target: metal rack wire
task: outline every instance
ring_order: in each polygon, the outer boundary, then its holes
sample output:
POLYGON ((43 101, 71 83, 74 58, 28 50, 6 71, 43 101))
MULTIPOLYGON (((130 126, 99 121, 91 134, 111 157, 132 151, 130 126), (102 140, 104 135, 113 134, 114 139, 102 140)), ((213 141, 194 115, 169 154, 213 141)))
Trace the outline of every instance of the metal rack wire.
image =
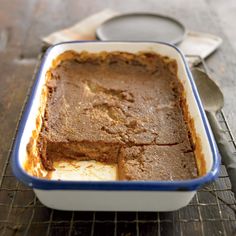
MULTIPOLYGON (((4 167, 3 171, 0 175, 0 235, 7 235, 76 235, 158 235, 232 235, 236 233, 236 201, 232 192, 230 183, 225 166, 221 164, 220 177, 213 183, 209 184, 198 191, 194 198, 188 206, 175 212, 167 212, 163 213, 155 212, 150 213, 140 212, 82 212, 60 211, 49 209, 42 205, 37 199, 32 190, 22 184, 16 180, 11 171, 10 164, 10 151, 4 167)), ((223 110, 218 116, 219 121, 227 134, 230 142, 236 152, 236 143, 226 119, 223 110)), ((202 60, 203 70, 208 71, 205 61, 202 60)))

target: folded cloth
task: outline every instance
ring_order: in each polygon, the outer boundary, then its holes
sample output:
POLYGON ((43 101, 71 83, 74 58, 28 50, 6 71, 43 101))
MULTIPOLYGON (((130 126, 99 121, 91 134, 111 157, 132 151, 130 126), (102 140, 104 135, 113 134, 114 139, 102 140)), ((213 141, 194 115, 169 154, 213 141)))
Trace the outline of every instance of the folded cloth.
MULTIPOLYGON (((106 9, 102 11, 90 16, 74 25, 73 26, 53 33, 43 38, 43 40, 45 43, 50 45, 58 43, 67 41, 80 40, 96 40, 96 28, 104 22, 109 19, 119 14, 118 12, 111 9, 106 9)), ((221 38, 215 35, 198 32, 188 31, 184 39, 177 47, 187 56, 187 60, 190 66, 198 64, 201 60, 201 58, 205 58, 215 51, 219 47, 222 42, 221 38)))
POLYGON ((197 64, 202 61, 200 59, 204 59, 212 53, 221 45, 222 41, 223 40, 219 37, 211 34, 208 34, 200 32, 188 31, 185 38, 184 39, 178 46, 181 51, 187 56, 187 60, 190 66, 192 66, 197 64))
POLYGON ((102 11, 90 16, 87 18, 79 22, 71 27, 55 32, 43 38, 44 42, 51 45, 54 44, 67 41, 80 40, 95 40, 96 38, 95 31, 96 33, 96 28, 100 25, 105 21, 119 14, 119 13, 111 9, 106 9, 102 11))

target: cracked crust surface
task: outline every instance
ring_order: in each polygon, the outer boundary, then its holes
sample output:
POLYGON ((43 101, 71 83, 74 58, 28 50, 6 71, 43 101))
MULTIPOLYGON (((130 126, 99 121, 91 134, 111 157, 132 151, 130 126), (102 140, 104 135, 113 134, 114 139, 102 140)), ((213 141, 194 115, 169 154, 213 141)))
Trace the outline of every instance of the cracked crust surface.
POLYGON ((194 154, 189 148, 188 143, 184 143, 176 144, 171 146, 167 145, 151 145, 139 146, 125 147, 121 148, 118 162, 120 167, 118 169, 119 173, 119 178, 122 180, 184 180, 196 176, 197 168, 195 163, 194 154))
POLYGON ((53 170, 53 160, 58 158, 65 157, 81 160, 95 160, 110 163, 118 163, 120 179, 125 180, 187 179, 197 177, 197 170, 187 124, 184 119, 183 110, 181 106, 182 87, 177 78, 177 66, 174 60, 151 53, 130 54, 121 52, 90 54, 85 52, 78 54, 74 52, 65 52, 63 61, 63 55, 59 56, 60 60, 54 68, 50 70, 50 78, 47 82, 48 97, 43 125, 38 144, 42 162, 47 170, 53 170))

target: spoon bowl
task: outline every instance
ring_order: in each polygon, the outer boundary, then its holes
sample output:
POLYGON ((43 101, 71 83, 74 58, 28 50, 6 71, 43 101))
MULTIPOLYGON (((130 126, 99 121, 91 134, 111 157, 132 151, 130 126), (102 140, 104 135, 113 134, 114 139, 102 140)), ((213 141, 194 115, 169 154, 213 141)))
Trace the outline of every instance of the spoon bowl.
POLYGON ((214 113, 222 109, 224 105, 224 99, 223 94, 220 89, 218 85, 205 73, 199 69, 195 68, 193 70, 192 68, 192 73, 195 80, 200 97, 203 104, 204 109, 209 112, 214 112, 214 113))

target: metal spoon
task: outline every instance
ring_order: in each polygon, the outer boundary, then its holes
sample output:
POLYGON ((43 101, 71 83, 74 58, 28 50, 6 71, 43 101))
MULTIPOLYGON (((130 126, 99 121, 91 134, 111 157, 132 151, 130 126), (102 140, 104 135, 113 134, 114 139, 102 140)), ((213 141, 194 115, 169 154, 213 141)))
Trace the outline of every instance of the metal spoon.
POLYGON ((236 157, 232 148, 232 147, 226 138, 225 133, 221 127, 216 117, 216 113, 222 109, 224 104, 224 99, 223 94, 220 89, 214 81, 204 72, 198 69, 194 68, 192 70, 192 74, 194 78, 203 106, 206 112, 207 117, 216 140, 222 159, 222 161, 226 167, 232 186, 232 190, 236 197, 236 157))

